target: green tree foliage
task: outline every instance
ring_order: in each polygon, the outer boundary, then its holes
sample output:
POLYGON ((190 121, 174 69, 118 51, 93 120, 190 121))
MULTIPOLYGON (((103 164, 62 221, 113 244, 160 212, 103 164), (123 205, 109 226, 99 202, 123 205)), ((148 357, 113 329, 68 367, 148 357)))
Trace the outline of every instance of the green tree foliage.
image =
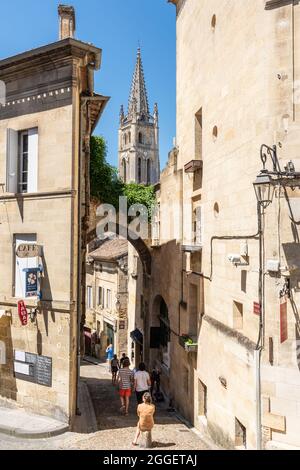
POLYGON ((91 191, 91 196, 97 198, 100 203, 105 203, 113 205, 118 211, 119 205, 119 197, 126 196, 128 200, 128 208, 135 204, 142 204, 147 208, 149 216, 151 218, 152 209, 155 203, 155 194, 153 186, 146 186, 134 183, 125 184, 119 179, 117 169, 109 164, 106 159, 107 155, 107 146, 103 137, 97 136, 91 136, 91 147, 90 177, 91 191))
POLYGON ((151 217, 152 210, 155 204, 155 194, 153 186, 147 186, 139 184, 133 183, 129 183, 124 186, 123 194, 127 197, 128 203, 128 207, 129 207, 135 204, 141 204, 146 207, 148 211, 149 217, 151 217))
POLYGON ((117 209, 119 202, 119 197, 123 195, 124 185, 118 177, 117 169, 111 166, 106 160, 107 154, 107 146, 103 137, 97 136, 92 136, 90 144, 91 148, 90 176, 91 192, 91 196, 97 198, 102 203, 112 204, 117 209))

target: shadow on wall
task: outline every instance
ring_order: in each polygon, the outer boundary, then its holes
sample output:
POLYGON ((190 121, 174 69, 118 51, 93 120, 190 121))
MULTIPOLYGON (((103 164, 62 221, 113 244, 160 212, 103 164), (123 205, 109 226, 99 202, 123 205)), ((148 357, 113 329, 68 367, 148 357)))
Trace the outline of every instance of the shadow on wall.
POLYGON ((12 400, 17 401, 17 391, 16 380, 14 376, 14 368, 13 347, 11 329, 11 317, 3 316, 0 320, 0 345, 2 354, 1 355, 2 359, 0 363, 0 399, 4 398, 12 400), (1 364, 2 361, 5 364, 1 364))

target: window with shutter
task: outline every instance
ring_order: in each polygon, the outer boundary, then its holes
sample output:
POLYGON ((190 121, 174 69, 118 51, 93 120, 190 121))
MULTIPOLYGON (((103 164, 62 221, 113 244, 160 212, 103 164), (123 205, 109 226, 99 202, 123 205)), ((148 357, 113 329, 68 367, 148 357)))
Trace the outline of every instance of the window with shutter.
POLYGON ((197 245, 202 245, 203 241, 203 235, 202 212, 202 207, 200 206, 196 208, 194 212, 194 243, 197 245))
POLYGON ((12 129, 7 129, 7 167, 6 174, 7 172, 6 179, 7 179, 6 186, 6 191, 10 193, 14 193, 14 194, 18 192, 18 132, 12 129))
POLYGON ((31 129, 18 132, 12 129, 7 129, 7 192, 14 193, 32 193, 37 192, 38 188, 38 129, 36 128, 31 129))

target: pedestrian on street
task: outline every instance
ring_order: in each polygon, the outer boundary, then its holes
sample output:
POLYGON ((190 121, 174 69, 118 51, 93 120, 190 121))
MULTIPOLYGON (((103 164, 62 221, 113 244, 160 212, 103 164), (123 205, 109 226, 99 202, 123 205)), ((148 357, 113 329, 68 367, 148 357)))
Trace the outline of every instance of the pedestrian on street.
POLYGON ((138 405, 137 412, 139 419, 138 426, 137 424, 137 429, 134 441, 131 443, 135 446, 139 445, 138 444, 138 440, 140 436, 141 432, 151 432, 154 426, 154 420, 155 406, 152 402, 151 394, 147 391, 143 396, 143 403, 138 405))
POLYGON ((120 367, 123 368, 124 366, 124 361, 127 360, 130 362, 129 358, 127 357, 125 353, 123 353, 120 361, 120 367))
POLYGON ((129 408, 129 404, 132 391, 134 384, 134 376, 133 371, 129 369, 130 365, 130 361, 127 357, 123 362, 123 368, 119 369, 118 374, 119 393, 121 401, 121 407, 120 411, 125 413, 125 416, 128 416, 129 408))
POLYGON ((135 373, 134 380, 134 381, 136 396, 138 404, 142 404, 143 402, 143 397, 146 392, 149 392, 149 389, 151 385, 150 374, 146 371, 146 367, 144 363, 140 363, 139 366, 139 370, 135 373))
POLYGON ((107 348, 106 349, 106 354, 107 364, 108 372, 110 372, 110 365, 112 358, 113 360, 114 354, 114 349, 112 344, 109 344, 107 348))
POLYGON ((158 367, 157 367, 153 369, 151 375, 151 389, 150 394, 151 392, 151 396, 153 399, 154 389, 156 389, 155 394, 160 394, 160 378, 161 372, 158 367))
POLYGON ((113 359, 112 359, 110 364, 111 366, 112 379, 112 383, 115 387, 116 384, 117 374, 120 368, 120 364, 118 359, 117 356, 118 355, 114 355, 113 359))

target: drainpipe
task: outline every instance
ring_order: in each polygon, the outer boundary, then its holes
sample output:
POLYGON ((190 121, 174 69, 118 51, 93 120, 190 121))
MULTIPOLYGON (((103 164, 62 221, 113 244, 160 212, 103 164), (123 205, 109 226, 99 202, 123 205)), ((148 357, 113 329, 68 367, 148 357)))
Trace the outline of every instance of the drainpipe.
POLYGON ((81 211, 81 193, 82 187, 81 183, 82 167, 82 133, 83 113, 83 109, 81 97, 80 98, 80 112, 79 135, 79 159, 78 182, 78 205, 77 209, 78 213, 78 234, 77 257, 77 384, 76 407, 76 414, 80 416, 81 414, 79 407, 79 395, 80 377, 81 355, 81 308, 82 304, 81 299, 81 275, 82 271, 81 260, 81 253, 82 239, 81 230, 82 226, 81 211))

